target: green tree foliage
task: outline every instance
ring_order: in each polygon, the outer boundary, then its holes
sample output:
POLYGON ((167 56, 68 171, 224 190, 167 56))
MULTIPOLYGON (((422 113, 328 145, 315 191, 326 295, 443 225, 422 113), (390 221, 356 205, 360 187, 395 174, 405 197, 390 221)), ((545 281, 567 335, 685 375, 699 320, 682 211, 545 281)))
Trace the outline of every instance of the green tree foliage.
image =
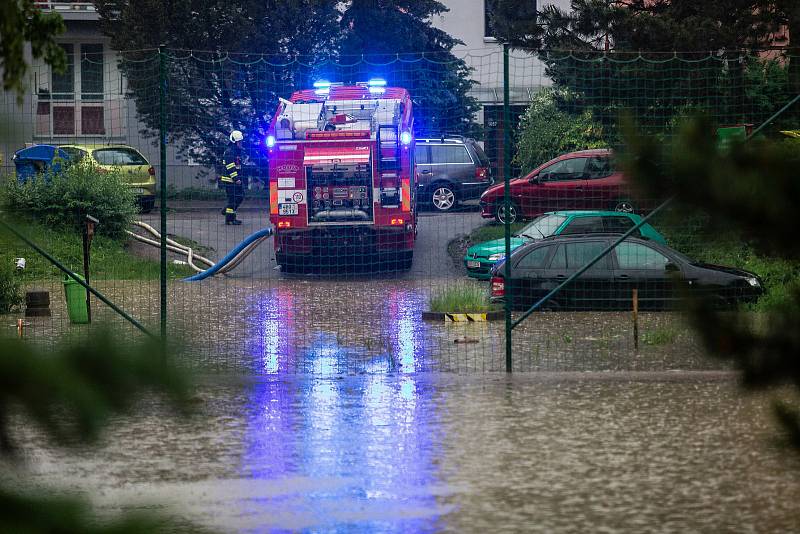
POLYGON ((545 88, 537 93, 520 121, 517 150, 513 163, 518 166, 526 173, 550 159, 564 153, 576 150, 609 147, 608 134, 600 123, 594 119, 592 111, 584 107, 576 94, 567 89, 559 88, 545 88))
POLYGON ((135 347, 119 345, 108 331, 93 334, 90 343, 63 346, 56 350, 43 351, 21 340, 0 338, 0 457, 8 463, 0 463, 0 532, 122 533, 175 531, 175 526, 164 519, 142 514, 127 515, 116 520, 99 522, 85 502, 73 497, 48 495, 20 489, 19 474, 12 480, 9 462, 21 462, 24 458, 14 434, 21 420, 26 420, 38 425, 44 435, 58 445, 68 447, 91 444, 115 416, 134 414, 138 402, 144 393, 160 393, 169 401, 169 405, 182 414, 188 413, 190 387, 185 375, 169 364, 160 342, 153 340, 135 347))
MULTIPOLYGON (((782 83, 780 98, 771 100, 769 109, 765 101, 747 91, 763 68, 755 58, 758 51, 773 44, 777 35, 800 18, 800 3, 788 0, 723 0, 712 2, 688 0, 573 0, 568 11, 549 4, 539 11, 536 24, 523 24, 515 18, 511 0, 496 0, 495 25, 499 37, 518 47, 535 49, 547 66, 547 73, 558 85, 568 87, 582 95, 605 121, 615 119, 618 109, 625 108, 633 112, 642 126, 656 130, 665 128, 676 113, 687 105, 713 110, 715 119, 722 123, 760 122, 788 100, 786 94, 800 92, 800 84, 790 88, 791 73, 797 70, 800 59, 787 61, 789 67, 773 64, 767 71, 767 78, 782 69, 790 74, 782 83)), ((794 34, 800 35, 800 26, 794 34)))
POLYGON ((135 196, 131 187, 126 183, 122 170, 100 171, 88 163, 77 163, 57 173, 42 174, 22 184, 12 177, 6 180, 3 194, 5 206, 19 216, 32 218, 55 228, 70 228, 80 232, 85 226, 85 215, 90 215, 101 221, 96 228, 97 233, 114 238, 123 237, 137 211, 135 196))
POLYGON ((479 106, 476 100, 468 94, 474 83, 470 78, 471 70, 463 60, 452 55, 452 49, 459 41, 431 24, 431 19, 449 10, 440 2, 435 0, 349 0, 341 18, 342 39, 338 46, 339 53, 347 63, 363 56, 369 62, 361 65, 354 72, 356 79, 349 81, 362 81, 377 74, 386 78, 391 84, 408 88, 412 94, 415 107, 415 129, 421 135, 437 135, 451 133, 478 136, 479 130, 474 118, 479 106), (396 62, 384 67, 372 66, 368 63, 386 63, 399 58, 406 61, 396 62))
POLYGON ((57 14, 44 14, 35 6, 33 0, 5 0, 0 3, 0 69, 3 75, 3 89, 7 91, 15 91, 21 100, 25 86, 25 78, 28 68, 25 57, 25 43, 30 42, 33 58, 41 58, 59 72, 66 67, 66 57, 64 51, 55 43, 55 37, 64 32, 65 28, 62 18, 57 14))
POLYGON ((166 59, 167 128, 173 141, 196 160, 209 164, 216 162, 226 146, 231 129, 244 130, 250 143, 256 143, 276 106, 278 97, 284 97, 294 89, 306 87, 308 69, 302 65, 323 54, 329 54, 338 30, 337 0, 295 0, 227 2, 212 0, 181 0, 170 2, 155 0, 98 0, 96 4, 104 33, 111 38, 111 46, 118 51, 140 51, 122 53, 120 68, 125 76, 147 134, 155 135, 160 127, 158 46, 163 45, 170 50, 166 59))
MULTIPOLYGON (((800 260, 800 245, 797 239, 797 230, 800 226, 800 213, 796 208, 796 199, 800 197, 800 183, 797 179, 797 169, 800 164, 800 143, 756 140, 724 150, 718 148, 713 135, 715 126, 708 117, 701 116, 684 125, 673 144, 666 145, 627 126, 625 136, 630 152, 627 161, 628 170, 635 181, 655 196, 674 196, 678 208, 687 211, 701 210, 709 215, 712 223, 723 229, 736 231, 743 240, 762 253, 794 261, 800 260)), ((692 301, 690 308, 693 324, 711 352, 737 363, 744 373, 744 382, 749 387, 758 389, 787 383, 800 388, 800 289, 800 280, 789 285, 782 303, 757 316, 749 312, 717 313, 702 301, 692 301)), ((782 404, 775 408, 794 446, 800 447, 800 416, 796 410, 782 404)))

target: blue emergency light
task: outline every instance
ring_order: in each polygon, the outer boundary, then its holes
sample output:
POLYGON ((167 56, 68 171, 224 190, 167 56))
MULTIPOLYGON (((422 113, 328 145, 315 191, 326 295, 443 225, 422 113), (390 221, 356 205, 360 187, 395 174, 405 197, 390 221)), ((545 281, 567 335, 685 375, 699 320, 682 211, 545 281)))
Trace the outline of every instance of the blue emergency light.
POLYGON ((400 136, 401 143, 406 146, 410 145, 412 140, 412 136, 411 132, 407 131, 403 131, 400 136))
POLYGON ((276 138, 272 135, 268 135, 265 140, 265 143, 268 148, 271 148, 275 146, 276 142, 276 138))

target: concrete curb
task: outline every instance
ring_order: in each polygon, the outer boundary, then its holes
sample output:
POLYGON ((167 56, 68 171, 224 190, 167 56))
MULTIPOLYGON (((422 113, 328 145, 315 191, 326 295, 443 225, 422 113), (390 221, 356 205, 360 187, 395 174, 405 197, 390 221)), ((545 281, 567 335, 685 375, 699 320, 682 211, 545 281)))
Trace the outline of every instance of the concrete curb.
POLYGON ((423 320, 429 321, 448 322, 482 322, 502 320, 505 316, 503 311, 493 311, 482 313, 455 313, 433 312, 423 312, 422 316, 423 320))

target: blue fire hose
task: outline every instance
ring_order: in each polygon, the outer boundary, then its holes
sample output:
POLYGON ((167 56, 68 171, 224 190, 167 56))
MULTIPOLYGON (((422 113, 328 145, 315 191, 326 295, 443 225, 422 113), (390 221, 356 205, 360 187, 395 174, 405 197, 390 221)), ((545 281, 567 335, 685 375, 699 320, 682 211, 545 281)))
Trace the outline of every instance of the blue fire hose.
POLYGON ((265 228, 250 235, 240 243, 218 262, 208 269, 182 280, 186 282, 199 281, 216 274, 220 272, 226 272, 237 265, 262 241, 274 233, 272 228, 265 228))

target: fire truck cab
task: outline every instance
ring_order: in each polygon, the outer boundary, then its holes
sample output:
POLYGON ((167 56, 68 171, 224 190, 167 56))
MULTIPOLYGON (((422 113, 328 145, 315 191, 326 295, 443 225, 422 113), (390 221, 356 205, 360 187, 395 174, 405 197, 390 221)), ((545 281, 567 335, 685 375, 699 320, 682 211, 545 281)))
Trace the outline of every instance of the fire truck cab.
POLYGON ((294 92, 288 100, 282 99, 272 119, 266 141, 269 159, 270 201, 270 221, 274 226, 276 260, 283 271, 297 272, 311 267, 352 264, 375 270, 402 270, 410 268, 416 234, 416 197, 412 103, 408 91, 402 88, 387 87, 384 80, 373 80, 349 86, 318 81, 312 89, 294 92))

